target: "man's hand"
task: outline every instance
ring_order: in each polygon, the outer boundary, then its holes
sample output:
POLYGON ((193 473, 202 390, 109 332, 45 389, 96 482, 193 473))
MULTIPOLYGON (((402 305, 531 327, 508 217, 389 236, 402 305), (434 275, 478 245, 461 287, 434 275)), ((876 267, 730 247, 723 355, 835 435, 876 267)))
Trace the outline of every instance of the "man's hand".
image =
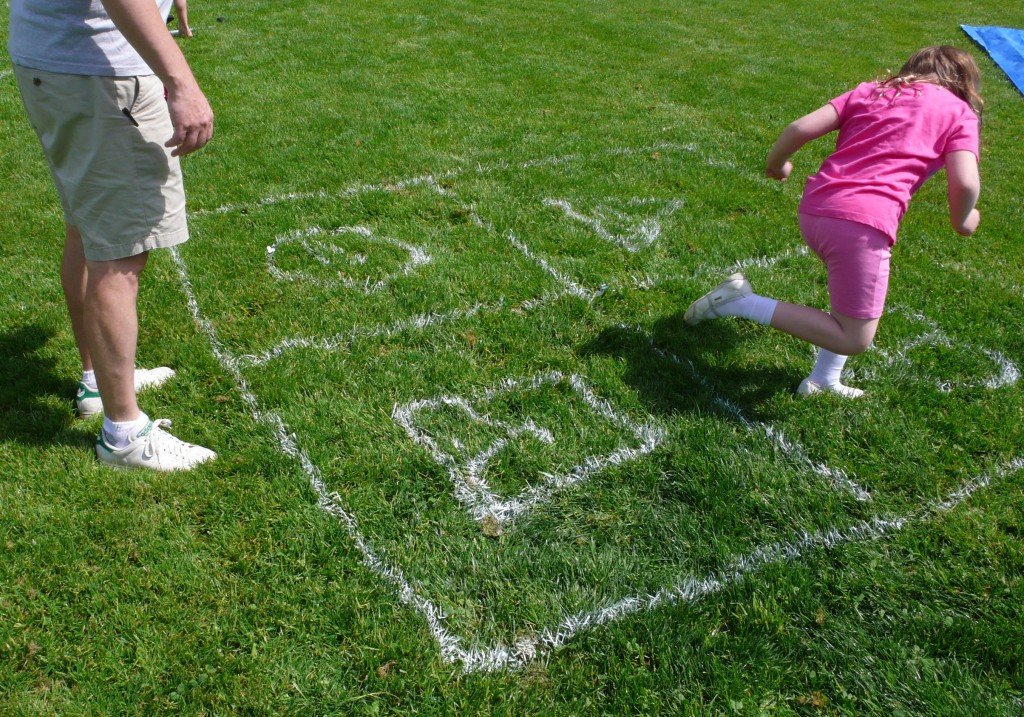
POLYGON ((205 146, 211 139, 213 132, 214 115, 208 101, 196 84, 186 90, 168 95, 168 107, 174 132, 171 138, 164 145, 168 147, 173 147, 172 156, 182 157, 205 146))

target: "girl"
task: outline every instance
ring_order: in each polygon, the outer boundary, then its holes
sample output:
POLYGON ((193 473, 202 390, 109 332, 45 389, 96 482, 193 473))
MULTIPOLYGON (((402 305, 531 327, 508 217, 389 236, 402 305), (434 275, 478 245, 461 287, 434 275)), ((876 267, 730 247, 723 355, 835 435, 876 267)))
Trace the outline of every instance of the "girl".
POLYGON ((897 74, 881 81, 862 84, 786 127, 767 155, 765 176, 785 182, 793 168, 789 158, 807 142, 839 129, 836 148, 815 175, 809 176, 799 208, 799 226, 804 240, 827 267, 831 313, 755 295, 743 274, 734 274, 688 307, 684 318, 689 325, 720 316, 737 316, 761 323, 817 345, 820 349, 813 372, 800 383, 796 393, 805 397, 826 390, 852 399, 864 393, 839 381, 847 356, 863 352, 872 342, 883 310, 888 286, 889 262, 899 223, 914 192, 937 170, 946 167, 950 218, 953 228, 964 237, 974 233, 981 218, 975 206, 979 195, 978 138, 983 102, 979 94, 980 74, 970 54, 950 45, 920 49, 897 74))

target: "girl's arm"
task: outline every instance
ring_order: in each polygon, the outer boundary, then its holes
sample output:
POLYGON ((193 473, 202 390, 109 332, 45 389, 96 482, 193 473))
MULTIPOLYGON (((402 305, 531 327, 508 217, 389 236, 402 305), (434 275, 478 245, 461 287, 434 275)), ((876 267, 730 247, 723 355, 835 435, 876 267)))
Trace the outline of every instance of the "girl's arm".
POLYGON ((789 161, 790 157, 805 144, 839 128, 839 117, 835 108, 829 103, 820 108, 796 120, 786 127, 769 151, 766 161, 765 176, 783 181, 788 177, 792 170, 792 165, 789 161))
POLYGON ((960 150, 951 152, 945 156, 945 162, 948 185, 948 198, 951 224, 958 233, 964 236, 970 236, 977 228, 980 221, 980 215, 976 207, 980 191, 980 181, 977 158, 972 151, 960 150))

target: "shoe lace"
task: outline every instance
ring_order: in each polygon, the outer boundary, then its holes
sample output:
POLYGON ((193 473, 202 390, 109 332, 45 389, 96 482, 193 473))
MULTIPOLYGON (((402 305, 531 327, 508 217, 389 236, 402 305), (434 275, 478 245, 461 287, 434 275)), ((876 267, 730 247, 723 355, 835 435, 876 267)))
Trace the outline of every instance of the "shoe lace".
POLYGON ((143 455, 147 458, 151 458, 158 453, 165 456, 177 458, 185 458, 191 445, 177 438, 163 429, 163 427, 171 428, 172 422, 168 419, 155 419, 153 423, 153 427, 146 439, 143 455))

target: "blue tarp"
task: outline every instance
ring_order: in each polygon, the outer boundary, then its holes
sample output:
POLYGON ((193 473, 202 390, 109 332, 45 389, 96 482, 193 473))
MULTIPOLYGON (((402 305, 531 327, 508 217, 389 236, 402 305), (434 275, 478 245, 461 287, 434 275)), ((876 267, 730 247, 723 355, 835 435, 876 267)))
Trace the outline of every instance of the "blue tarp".
POLYGON ((961 25, 962 29, 984 49, 998 66, 1004 71, 1019 90, 1024 94, 1024 30, 998 27, 961 25))

